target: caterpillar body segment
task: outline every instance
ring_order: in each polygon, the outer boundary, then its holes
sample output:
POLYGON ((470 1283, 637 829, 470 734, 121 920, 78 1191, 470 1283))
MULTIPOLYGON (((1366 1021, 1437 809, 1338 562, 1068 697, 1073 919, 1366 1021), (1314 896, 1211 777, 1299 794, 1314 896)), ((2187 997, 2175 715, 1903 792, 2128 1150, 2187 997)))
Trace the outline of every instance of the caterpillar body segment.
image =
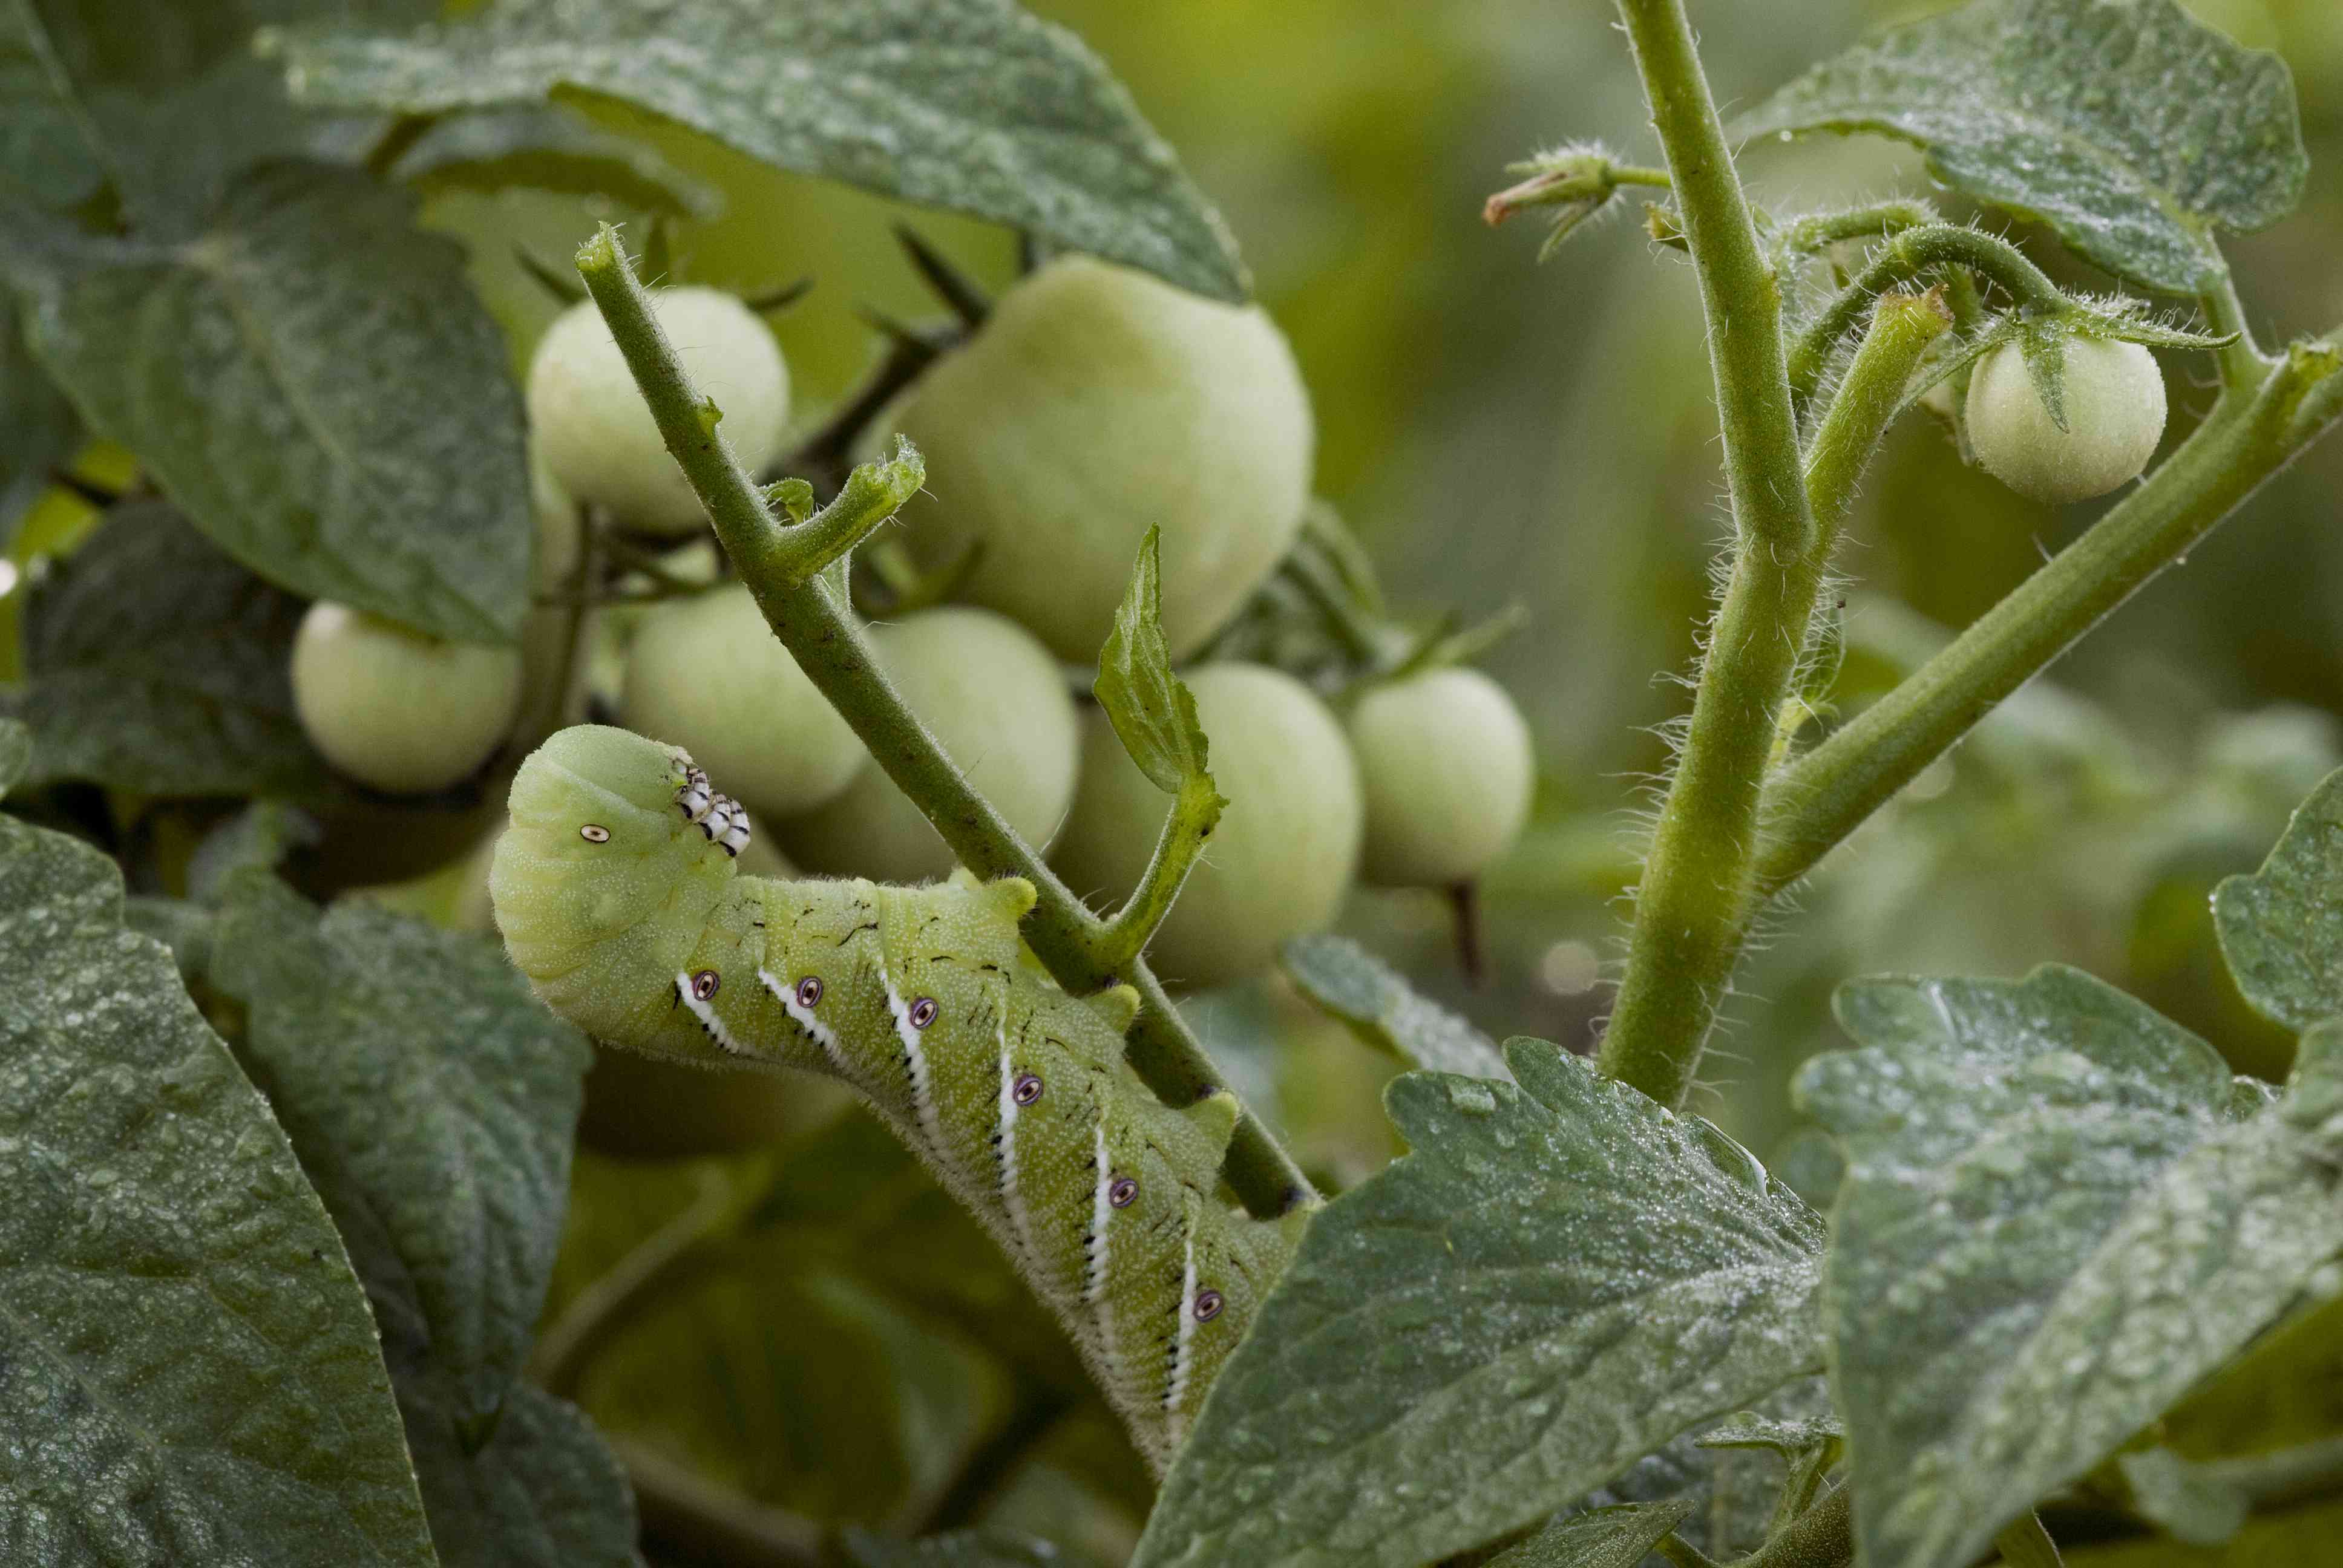
POLYGON ((1124 1060, 1123 1038, 1138 1005, 1127 987, 1081 999, 1060 990, 1022 950, 1016 927, 1035 896, 1023 880, 904 888, 852 880, 778 880, 738 875, 733 859, 750 834, 749 819, 676 749, 608 727, 580 726, 556 734, 519 769, 489 884, 508 952, 551 1007, 599 1040, 674 1061, 822 1072, 854 1088, 978 1217, 1056 1313, 1153 1465, 1163 1467, 1292 1249, 1295 1225, 1251 1220, 1217 1197, 1219 1166, 1238 1121, 1235 1101, 1224 1091, 1182 1110, 1156 1100, 1124 1060))

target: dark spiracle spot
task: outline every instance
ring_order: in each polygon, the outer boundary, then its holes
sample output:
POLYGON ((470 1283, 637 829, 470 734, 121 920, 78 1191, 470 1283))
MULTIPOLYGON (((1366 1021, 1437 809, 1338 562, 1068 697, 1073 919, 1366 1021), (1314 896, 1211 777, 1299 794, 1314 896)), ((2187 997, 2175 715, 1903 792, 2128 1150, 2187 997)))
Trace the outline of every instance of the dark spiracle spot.
POLYGON ((698 1000, 706 1001, 713 998, 718 992, 720 981, 718 973, 711 970, 703 970, 693 975, 690 983, 692 994, 698 1000))
POLYGON ((1129 1206, 1138 1195, 1139 1185, 1135 1179, 1126 1176, 1118 1176, 1111 1181, 1108 1189, 1108 1200, 1111 1207, 1119 1210, 1129 1206))
POLYGON ((1041 1080, 1034 1074, 1025 1072, 1017 1078, 1012 1087, 1012 1099, 1018 1106, 1030 1106, 1041 1097, 1043 1088, 1041 1080))
POLYGON ((823 984, 820 978, 807 975, 798 982, 795 993, 799 1005, 809 1010, 819 1003, 823 993, 823 984))
POLYGON ((1208 1322, 1219 1314, 1223 1305, 1223 1299, 1220 1292, 1209 1288, 1199 1292, 1194 1299, 1193 1307, 1194 1316, 1198 1322, 1208 1322))
POLYGON ((581 826, 579 829, 580 837, 588 842, 599 845, 608 842, 611 836, 609 830, 601 825, 589 823, 581 826))
POLYGON ((921 997, 914 1000, 908 1012, 909 1020, 913 1029, 923 1030, 931 1025, 938 1014, 939 1010, 937 1002, 931 998, 921 997))

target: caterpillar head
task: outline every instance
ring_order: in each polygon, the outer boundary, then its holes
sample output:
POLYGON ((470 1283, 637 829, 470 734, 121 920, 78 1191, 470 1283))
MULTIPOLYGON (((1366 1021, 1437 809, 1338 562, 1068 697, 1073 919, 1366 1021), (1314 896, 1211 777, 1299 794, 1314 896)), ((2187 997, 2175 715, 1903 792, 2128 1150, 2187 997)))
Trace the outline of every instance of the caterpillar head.
POLYGON ((614 1030, 618 1020, 593 1020, 598 997, 566 993, 640 962, 650 974, 669 964, 669 948, 689 944, 733 875, 733 858, 749 839, 747 813, 715 790, 682 749, 610 727, 579 725, 555 734, 522 764, 510 793, 511 829, 499 840, 490 878, 491 900, 511 956, 559 1010, 598 1030, 614 1030), (586 961, 607 943, 620 950, 598 964, 586 961))

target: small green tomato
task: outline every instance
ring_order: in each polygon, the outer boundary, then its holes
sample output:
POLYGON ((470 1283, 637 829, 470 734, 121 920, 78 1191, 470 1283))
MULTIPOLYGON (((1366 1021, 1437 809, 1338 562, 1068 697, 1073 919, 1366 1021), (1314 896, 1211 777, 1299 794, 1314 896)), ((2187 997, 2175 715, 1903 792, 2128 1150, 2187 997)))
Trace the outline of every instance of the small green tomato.
MULTIPOLYGON (((1285 940, 1329 926, 1354 877, 1362 839, 1363 800, 1356 764, 1339 721, 1307 687, 1284 673, 1257 664, 1228 663, 1199 667, 1185 675, 1210 743, 1210 769, 1227 806, 1202 859, 1147 950, 1153 967, 1171 984, 1202 990, 1244 978, 1270 966, 1285 940)), ((1073 810, 1051 859, 1077 891, 1111 903, 1128 895, 1146 868, 1170 801, 1131 762, 1101 715, 1093 714, 1085 743, 1082 772, 1073 810)))
POLYGON ((640 621, 627 649, 619 704, 622 723, 640 733, 679 744, 759 819, 801 813, 820 806, 846 789, 868 759, 860 740, 770 632, 748 588, 736 584, 654 607, 640 621))
MULTIPOLYGON (((599 310, 589 300, 572 307, 552 324, 536 349, 528 377, 527 398, 533 439, 554 476, 578 502, 608 508, 621 525, 637 531, 677 538, 705 526, 703 510, 671 457, 599 310)), ((779 347, 763 322, 736 297, 715 289, 687 286, 655 294, 653 308, 695 385, 722 409, 721 433, 743 465, 754 472, 779 454, 789 409, 789 377, 779 347)))
POLYGON ((1313 426, 1310 403, 1286 340, 1264 312, 1206 300, 1131 270, 1074 255, 1055 259, 1005 294, 976 337, 915 384, 893 422, 926 456, 935 497, 907 508, 920 551, 930 563, 954 558, 974 538, 984 542, 964 597, 1015 618, 1070 662, 1095 659, 1149 528, 1161 527, 1162 623, 1175 657, 1191 651, 1224 623, 1285 553, 1302 521, 1312 471, 1313 426))
MULTIPOLYGON (((988 610, 945 606, 871 628, 871 640, 883 670, 975 785, 1031 844, 1046 845, 1064 816, 1074 789, 1080 728, 1065 675, 1049 651, 1021 626, 988 610)), ((874 764, 868 764, 840 796, 820 809, 772 824, 783 851, 809 872, 910 883, 941 878, 954 868, 955 858, 917 808, 874 764)))
POLYGON ((1534 779, 1534 761, 1529 727, 1509 696, 1492 678, 1473 668, 1446 668, 1418 674, 1370 689, 1353 709, 1347 725, 1364 789, 1366 827, 1361 869, 1365 880, 1385 886, 1448 887, 1472 879, 1513 842, 1527 819, 1534 779))
POLYGON ((2018 345, 2006 344, 1984 357, 1973 370, 1966 411, 1968 438, 1980 464, 2011 488, 2037 500, 2064 504, 2101 495, 2140 475, 2157 447, 2167 416, 2167 399, 2160 371, 2147 348, 2127 342, 2074 337, 2065 343, 2064 405, 2068 428, 2061 432, 2036 390, 2018 345))
POLYGON ((510 729, 523 691, 523 657, 520 648, 438 642, 342 604, 321 600, 309 608, 297 632, 290 663, 296 710, 309 739, 333 766, 354 779, 390 794, 424 794, 447 788, 471 776, 491 757, 510 729))

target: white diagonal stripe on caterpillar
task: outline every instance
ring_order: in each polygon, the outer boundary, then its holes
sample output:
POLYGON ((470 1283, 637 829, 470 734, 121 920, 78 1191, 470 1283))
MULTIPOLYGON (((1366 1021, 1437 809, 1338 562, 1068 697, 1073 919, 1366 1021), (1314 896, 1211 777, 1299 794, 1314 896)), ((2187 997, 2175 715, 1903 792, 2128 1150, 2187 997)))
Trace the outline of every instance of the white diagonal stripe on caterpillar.
POLYGON ((1000 1016, 997 1037, 1000 1049, 1000 1080, 998 1098, 996 1139, 1000 1163, 1000 1194, 1013 1236, 1029 1269, 1040 1271, 1042 1257, 1035 1244, 1023 1195, 1019 1188, 1016 1130, 1020 1110, 1015 1098, 1015 1076, 1005 1008, 1000 1016))
POLYGON ((940 1162, 950 1161, 920 1030, 910 1020, 910 1008, 900 994, 882 960, 880 970, 885 998, 902 1049, 916 1122, 928 1144, 930 1154, 940 1162))

